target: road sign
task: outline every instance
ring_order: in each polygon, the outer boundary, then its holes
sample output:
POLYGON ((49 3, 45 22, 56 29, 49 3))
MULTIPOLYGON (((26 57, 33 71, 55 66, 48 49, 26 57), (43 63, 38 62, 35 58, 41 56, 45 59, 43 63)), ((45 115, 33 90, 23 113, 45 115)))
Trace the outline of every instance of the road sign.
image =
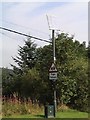
POLYGON ((57 79, 57 70, 55 65, 54 64, 53 62, 52 64, 49 71, 49 79, 54 81, 55 80, 57 79))
POLYGON ((52 80, 56 80, 57 78, 57 72, 53 72, 55 73, 49 73, 49 79, 52 80))
POLYGON ((53 62, 50 68, 49 72, 57 72, 57 71, 56 67, 54 63, 53 62))

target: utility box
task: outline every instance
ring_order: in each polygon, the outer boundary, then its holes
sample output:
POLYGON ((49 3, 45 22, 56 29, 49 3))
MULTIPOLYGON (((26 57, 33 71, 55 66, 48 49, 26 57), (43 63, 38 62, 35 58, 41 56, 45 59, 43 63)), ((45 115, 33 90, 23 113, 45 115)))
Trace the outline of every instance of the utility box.
POLYGON ((46 105, 45 108, 45 118, 51 118, 55 117, 55 109, 54 105, 46 105))

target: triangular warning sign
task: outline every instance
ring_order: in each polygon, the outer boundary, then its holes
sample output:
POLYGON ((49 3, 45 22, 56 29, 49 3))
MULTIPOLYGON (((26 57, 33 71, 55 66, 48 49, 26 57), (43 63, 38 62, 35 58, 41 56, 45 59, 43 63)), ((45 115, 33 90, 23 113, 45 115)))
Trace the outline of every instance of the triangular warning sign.
POLYGON ((49 71, 51 72, 55 71, 53 72, 57 72, 57 71, 56 67, 54 63, 52 63, 52 64, 49 71))

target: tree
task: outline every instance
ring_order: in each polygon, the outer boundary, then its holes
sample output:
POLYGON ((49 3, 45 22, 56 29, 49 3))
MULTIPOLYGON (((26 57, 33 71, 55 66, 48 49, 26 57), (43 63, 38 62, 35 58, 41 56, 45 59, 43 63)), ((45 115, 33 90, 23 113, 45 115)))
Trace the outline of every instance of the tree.
POLYGON ((22 84, 21 89, 22 96, 26 97, 26 98, 30 97, 32 101, 32 103, 39 99, 39 95, 40 83, 39 78, 40 80, 39 73, 36 69, 37 68, 33 68, 29 70, 28 69, 27 73, 24 73, 21 78, 22 79, 21 84, 22 84))
POLYGON ((12 76, 13 72, 11 69, 6 68, 2 68, 2 95, 4 95, 8 97, 11 97, 9 96, 13 94, 15 89, 14 88, 14 81, 12 76))
MULTIPOLYGON (((81 45, 79 41, 75 40, 74 42, 73 39, 74 38, 68 37, 68 34, 61 33, 56 39, 56 64, 58 71, 58 79, 56 83, 57 83, 56 87, 57 91, 57 98, 60 103, 72 106, 74 108, 81 110, 85 110, 87 107, 87 103, 88 95, 87 90, 88 92, 88 76, 87 72, 88 64, 87 54, 85 42, 84 41, 81 45), (83 99, 80 98, 82 97, 83 99), (79 101, 81 102, 78 102, 79 101), (81 104, 82 103, 84 104, 81 104)), ((48 101, 50 101, 49 96, 52 96, 51 99, 53 98, 52 89, 52 84, 48 78, 49 71, 52 61, 53 63, 52 52, 52 46, 50 45, 46 46, 42 47, 44 48, 39 48, 37 54, 38 58, 37 61, 38 61, 36 65, 39 70, 40 74, 40 77, 44 79, 41 80, 42 82, 43 89, 46 89, 48 98, 48 101), (48 53, 50 54, 47 54, 48 53)))
MULTIPOLYGON (((34 44, 31 40, 31 38, 27 38, 26 42, 25 40, 25 45, 23 47, 19 46, 18 55, 18 57, 17 55, 15 59, 13 56, 13 60, 18 64, 19 71, 20 73, 20 69, 22 73, 23 72, 26 70, 31 69, 35 66, 36 60, 36 44, 34 44)), ((16 67, 12 65, 15 69, 16 67)))
POLYGON ((57 64, 58 72, 59 70, 57 85, 58 96, 60 100, 62 103, 70 105, 80 110, 86 110, 87 106, 88 107, 87 103, 88 97, 88 76, 87 72, 88 66, 88 60, 86 55, 87 55, 85 43, 84 42, 81 44, 77 41, 75 39, 75 43, 73 40, 74 39, 67 36, 69 35, 61 33, 56 40, 56 50, 57 64), (81 99, 82 98, 84 99, 81 99), (81 102, 78 102, 79 101, 81 102))
MULTIPOLYGON (((73 38, 68 36, 68 34, 62 33, 56 38, 56 66, 58 70, 58 79, 56 82, 57 98, 59 103, 68 105, 72 107, 83 111, 86 110, 87 106, 87 101, 88 95, 87 90, 88 92, 88 74, 87 67, 88 69, 87 49, 84 41, 81 45, 79 41, 76 41, 78 40, 73 41, 73 38)), ((36 45, 32 42, 31 41, 29 37, 26 42, 25 40, 25 45, 18 50, 18 56, 15 58, 13 58, 18 65, 18 66, 19 67, 13 66, 15 75, 14 78, 15 79, 16 91, 25 97, 31 97, 32 101, 37 99, 41 103, 45 104, 45 102, 47 102, 51 104, 53 99, 53 87, 54 87, 52 83, 49 79, 49 70, 53 61, 53 57, 52 53, 53 53, 52 49, 52 45, 50 44, 41 48, 36 48, 36 45)))
POLYGON ((40 83, 41 85, 39 93, 40 95, 39 101, 44 104, 48 103, 52 103, 53 101, 52 102, 53 98, 53 94, 50 81, 49 78, 49 70, 53 61, 52 49, 52 45, 51 44, 47 46, 42 47, 44 48, 38 48, 37 50, 37 54, 36 52, 37 56, 37 62, 35 66, 38 71, 39 71, 40 79, 40 83))
POLYGON ((38 56, 36 54, 37 49, 36 48, 36 44, 33 43, 30 38, 27 38, 26 42, 25 40, 25 45, 23 47, 19 46, 18 54, 19 55, 15 57, 17 58, 13 57, 13 59, 18 65, 18 67, 17 67, 13 65, 12 64, 14 73, 13 77, 15 81, 15 89, 16 87, 15 91, 18 95, 18 96, 22 98, 23 96, 23 98, 26 97, 26 98, 30 97, 32 101, 32 102, 36 100, 36 98, 37 100, 39 96, 38 92, 39 93, 38 91, 40 86, 39 77, 39 73, 37 69, 36 70, 35 66, 37 62, 37 58, 38 56))

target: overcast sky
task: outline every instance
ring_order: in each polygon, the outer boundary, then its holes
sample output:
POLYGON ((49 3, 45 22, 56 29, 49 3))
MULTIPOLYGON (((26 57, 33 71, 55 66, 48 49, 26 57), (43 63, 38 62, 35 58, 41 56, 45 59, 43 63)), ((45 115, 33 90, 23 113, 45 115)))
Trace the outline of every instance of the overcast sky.
MULTIPOLYGON (((83 41, 87 41, 85 42, 88 43, 88 2, 3 2, 1 3, 0 4, 0 9, 2 9, 2 16, 0 13, 0 26, 2 26, 11 29, 28 34, 41 38, 48 40, 50 39, 51 32, 50 32, 47 21, 46 16, 47 14, 49 19, 49 24, 51 28, 59 29, 62 33, 62 31, 71 35, 74 34, 76 39, 82 43, 83 41)), ((26 37, 22 36, 4 31, 1 31, 0 29, 0 56, 2 56, 2 59, 0 59, 0 66, 6 67, 10 67, 10 63, 14 63, 11 56, 13 56, 17 55, 18 45, 23 46, 25 38, 26 37), (1 37, 2 34, 2 39, 1 37)), ((47 43, 34 40, 38 47, 41 46, 47 45, 47 43)))

